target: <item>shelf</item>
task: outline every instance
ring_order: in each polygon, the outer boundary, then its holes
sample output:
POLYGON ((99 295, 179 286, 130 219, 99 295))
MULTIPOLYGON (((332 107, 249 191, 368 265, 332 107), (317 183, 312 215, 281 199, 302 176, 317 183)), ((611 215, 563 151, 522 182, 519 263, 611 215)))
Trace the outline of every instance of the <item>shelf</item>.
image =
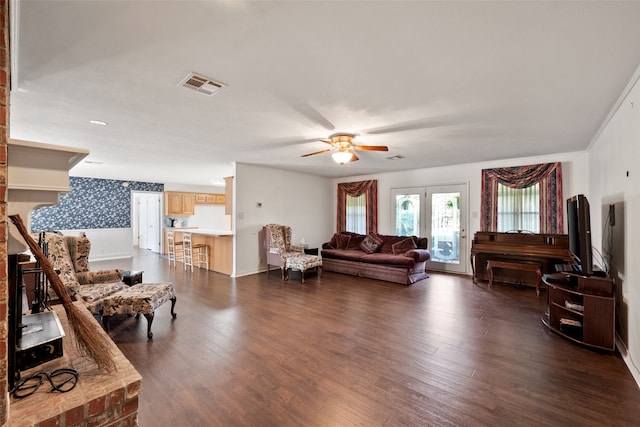
MULTIPOLYGON (((611 351, 615 350, 615 295, 599 295, 580 291, 571 283, 560 281, 549 280, 543 277, 544 282, 548 285, 548 299, 547 312, 542 319, 544 324, 548 326, 550 330, 577 343, 594 348, 603 349, 611 351), (577 322, 580 325, 571 325, 566 323, 577 322)), ((587 277, 582 281, 589 281, 587 277)), ((597 278, 600 283, 602 278, 597 278)))

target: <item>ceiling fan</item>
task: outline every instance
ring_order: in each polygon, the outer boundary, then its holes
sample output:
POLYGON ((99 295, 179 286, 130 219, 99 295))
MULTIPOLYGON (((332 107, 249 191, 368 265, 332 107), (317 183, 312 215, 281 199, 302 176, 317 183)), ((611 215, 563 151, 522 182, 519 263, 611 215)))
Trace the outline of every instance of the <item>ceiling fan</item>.
POLYGON ((346 133, 334 133, 327 139, 320 139, 321 142, 331 145, 331 148, 303 155, 300 157, 306 157, 327 152, 333 152, 332 157, 337 163, 342 164, 359 160, 354 151, 358 150, 369 151, 388 151, 388 146, 376 146, 354 145, 353 140, 358 134, 346 133))

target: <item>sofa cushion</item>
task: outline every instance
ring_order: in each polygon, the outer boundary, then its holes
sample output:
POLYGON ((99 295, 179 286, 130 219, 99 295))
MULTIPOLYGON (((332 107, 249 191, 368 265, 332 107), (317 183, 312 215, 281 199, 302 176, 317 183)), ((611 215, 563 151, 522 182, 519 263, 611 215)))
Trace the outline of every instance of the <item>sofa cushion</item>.
POLYGON ((127 287, 124 283, 120 281, 115 281, 117 282, 103 283, 99 284, 81 285, 80 284, 78 294, 84 302, 93 302, 104 298, 127 287))
POLYGON ((80 272, 76 273, 77 278, 80 285, 94 284, 115 282, 122 281, 123 277, 123 270, 117 269, 110 270, 90 271, 80 272))
POLYGON ((356 234, 352 234, 350 240, 349 239, 349 244, 347 249, 350 249, 361 250, 360 244, 361 245, 366 236, 364 235, 356 234))
POLYGON ((336 240, 337 242, 336 249, 339 249, 344 250, 348 248, 349 242, 351 238, 351 236, 350 235, 342 234, 338 234, 336 240))
POLYGON ((397 243, 405 239, 408 236, 394 236, 382 235, 384 236, 379 236, 384 239, 384 242, 382 246, 379 251, 380 252, 382 253, 393 254, 393 244, 397 243))
POLYGON ((377 252, 380 248, 384 242, 383 239, 372 233, 369 233, 363 240, 361 244, 360 243, 360 247, 365 253, 371 254, 377 252))
POLYGON ((64 236, 63 238, 66 245, 76 273, 89 272, 89 257, 91 246, 89 239, 83 236, 78 237, 74 236, 64 236))
MULTIPOLYGON (((46 232, 44 236, 44 240, 47 244, 48 248, 48 258, 51 262, 53 268, 60 271, 58 275, 68 293, 71 297, 75 296, 79 289, 80 284, 78 282, 74 267, 70 258, 67 246, 62 235, 57 233, 50 232, 46 232)), ((52 287, 48 287, 49 295, 51 299, 59 299, 52 287)), ((39 233, 33 233, 32 236, 37 242, 39 239, 39 233)))
POLYGON ((338 244, 337 241, 337 239, 338 233, 334 233, 330 241, 327 243, 325 244, 331 249, 336 249, 338 244))
POLYGON ((408 257, 400 255, 387 254, 383 253, 373 253, 371 254, 364 254, 360 259, 361 262, 373 264, 381 264, 391 266, 413 267, 415 265, 415 261, 413 257, 408 257))
POLYGON ((392 250, 394 255, 399 255, 403 254, 408 251, 416 248, 416 245, 414 241, 411 237, 406 237, 406 238, 400 241, 393 244, 392 245, 392 250))
POLYGON ((329 249, 324 249, 321 254, 323 259, 324 258, 339 259, 351 261, 361 261, 363 257, 367 254, 360 250, 351 250, 329 249))

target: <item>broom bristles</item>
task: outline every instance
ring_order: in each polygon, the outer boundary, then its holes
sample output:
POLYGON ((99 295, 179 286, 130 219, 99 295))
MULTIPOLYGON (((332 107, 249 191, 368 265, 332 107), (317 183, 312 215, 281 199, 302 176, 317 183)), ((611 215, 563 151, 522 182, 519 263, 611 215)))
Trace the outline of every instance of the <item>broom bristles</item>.
POLYGON ((116 365, 112 353, 111 346, 103 333, 98 333, 95 320, 89 316, 84 316, 79 312, 79 308, 74 304, 59 276, 57 275, 51 262, 44 254, 34 239, 30 236, 19 215, 10 215, 9 217, 24 239, 37 261, 39 262, 44 273, 54 290, 61 300, 76 339, 76 343, 79 351, 83 354, 88 356, 95 361, 99 369, 109 372, 116 370, 116 365))

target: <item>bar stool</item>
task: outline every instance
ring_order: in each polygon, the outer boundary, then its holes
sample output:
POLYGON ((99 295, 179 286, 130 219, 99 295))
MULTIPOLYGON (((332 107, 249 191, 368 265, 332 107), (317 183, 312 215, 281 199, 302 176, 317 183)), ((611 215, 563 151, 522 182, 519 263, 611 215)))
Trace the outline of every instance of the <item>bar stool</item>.
POLYGON ((175 235, 173 230, 167 232, 167 239, 168 247, 167 251, 170 267, 172 262, 175 268, 176 262, 179 257, 180 261, 184 262, 184 248, 183 241, 175 241, 175 235))
POLYGON ((195 263, 197 267, 208 269, 209 262, 208 249, 208 245, 203 243, 193 244, 191 233, 183 233, 184 257, 184 268, 190 267, 190 268, 193 273, 194 259, 195 256, 195 263))

